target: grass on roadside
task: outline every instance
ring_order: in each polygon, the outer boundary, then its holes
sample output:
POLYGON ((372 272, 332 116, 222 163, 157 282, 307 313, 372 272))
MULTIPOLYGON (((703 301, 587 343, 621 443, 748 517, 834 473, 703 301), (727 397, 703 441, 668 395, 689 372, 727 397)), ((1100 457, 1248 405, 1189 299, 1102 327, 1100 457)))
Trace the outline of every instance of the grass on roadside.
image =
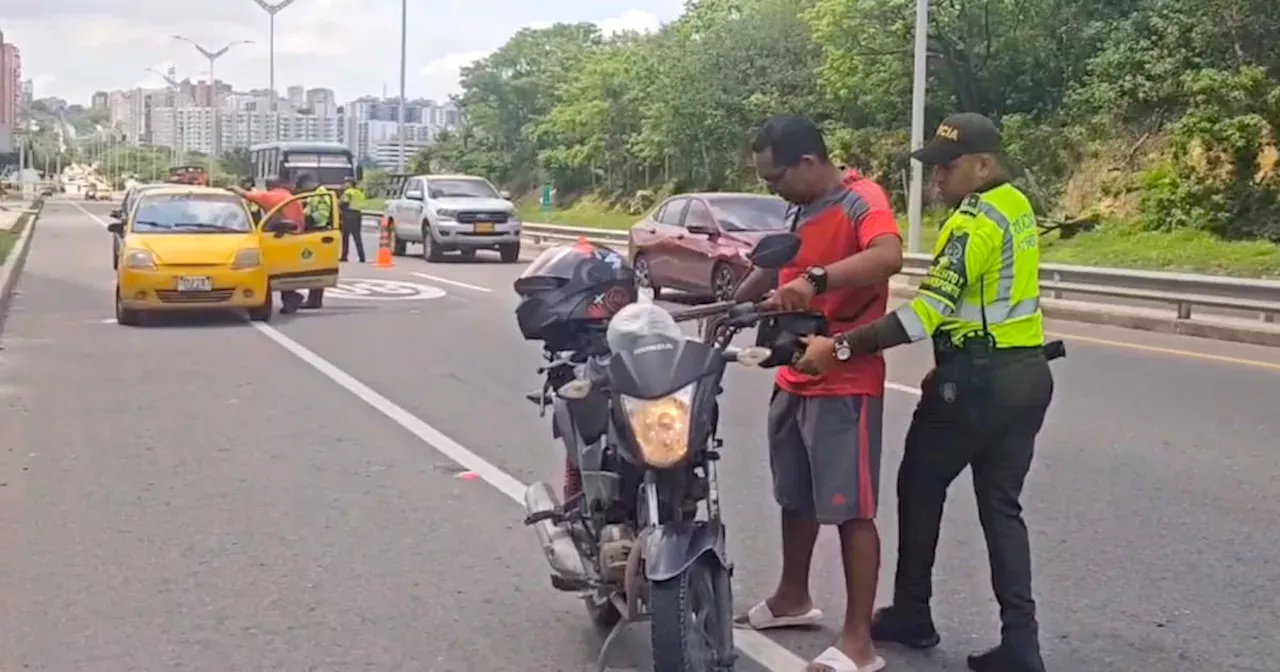
POLYGON ((0 231, 0 266, 5 262, 10 252, 16 244, 18 239, 28 223, 32 215, 28 214, 21 214, 12 228, 6 231, 0 231))
POLYGON ((363 211, 368 211, 379 212, 385 209, 387 199, 383 198, 368 198, 360 209, 363 211))

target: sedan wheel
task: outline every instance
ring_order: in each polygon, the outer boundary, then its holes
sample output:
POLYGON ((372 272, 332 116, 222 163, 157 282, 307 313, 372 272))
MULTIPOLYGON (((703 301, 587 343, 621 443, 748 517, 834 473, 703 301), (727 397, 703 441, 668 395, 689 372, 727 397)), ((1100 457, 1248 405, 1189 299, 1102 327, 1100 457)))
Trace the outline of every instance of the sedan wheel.
POLYGON ((711 284, 712 295, 716 301, 727 301, 732 299, 738 284, 736 277, 731 267, 723 263, 719 263, 714 267, 712 275, 711 284))

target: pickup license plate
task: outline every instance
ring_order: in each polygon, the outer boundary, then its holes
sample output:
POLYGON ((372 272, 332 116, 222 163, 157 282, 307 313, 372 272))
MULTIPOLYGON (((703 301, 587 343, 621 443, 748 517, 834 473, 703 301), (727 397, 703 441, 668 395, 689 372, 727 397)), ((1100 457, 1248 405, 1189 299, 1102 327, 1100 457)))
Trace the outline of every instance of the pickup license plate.
POLYGON ((474 229, 476 233, 493 233, 495 230, 495 225, 492 223, 476 223, 474 229))
POLYGON ((178 291, 183 292, 204 292, 211 291, 212 287, 211 277, 200 277, 184 276, 178 278, 178 291))

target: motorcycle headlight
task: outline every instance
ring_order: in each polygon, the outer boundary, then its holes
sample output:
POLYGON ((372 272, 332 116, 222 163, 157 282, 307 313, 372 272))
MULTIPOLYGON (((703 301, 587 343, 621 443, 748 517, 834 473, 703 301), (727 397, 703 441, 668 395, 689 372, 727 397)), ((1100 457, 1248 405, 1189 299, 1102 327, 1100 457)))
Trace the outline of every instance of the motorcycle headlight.
POLYGON ((256 268, 261 265, 261 254, 259 250, 254 248, 248 248, 237 251, 232 264, 232 269, 237 270, 256 268))
POLYGON ((669 468, 683 460, 688 455, 691 418, 691 409, 695 384, 691 384, 668 396, 653 400, 637 399, 623 395, 621 398, 623 409, 629 421, 639 449, 641 459, 649 466, 660 469, 669 468))
POLYGON ((136 249, 127 251, 125 258, 125 265, 127 268, 141 270, 156 270, 157 266, 153 254, 147 250, 136 249))

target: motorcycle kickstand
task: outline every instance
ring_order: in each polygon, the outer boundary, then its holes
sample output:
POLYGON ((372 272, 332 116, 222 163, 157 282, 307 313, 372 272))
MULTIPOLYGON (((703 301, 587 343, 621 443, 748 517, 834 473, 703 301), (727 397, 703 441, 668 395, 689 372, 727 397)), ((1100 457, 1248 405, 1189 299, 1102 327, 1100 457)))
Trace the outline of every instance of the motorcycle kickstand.
POLYGON ((624 615, 612 628, 602 644, 597 661, 597 672, 610 672, 607 663, 607 657, 610 647, 617 641, 618 637, 627 627, 636 622, 628 619, 624 615))

